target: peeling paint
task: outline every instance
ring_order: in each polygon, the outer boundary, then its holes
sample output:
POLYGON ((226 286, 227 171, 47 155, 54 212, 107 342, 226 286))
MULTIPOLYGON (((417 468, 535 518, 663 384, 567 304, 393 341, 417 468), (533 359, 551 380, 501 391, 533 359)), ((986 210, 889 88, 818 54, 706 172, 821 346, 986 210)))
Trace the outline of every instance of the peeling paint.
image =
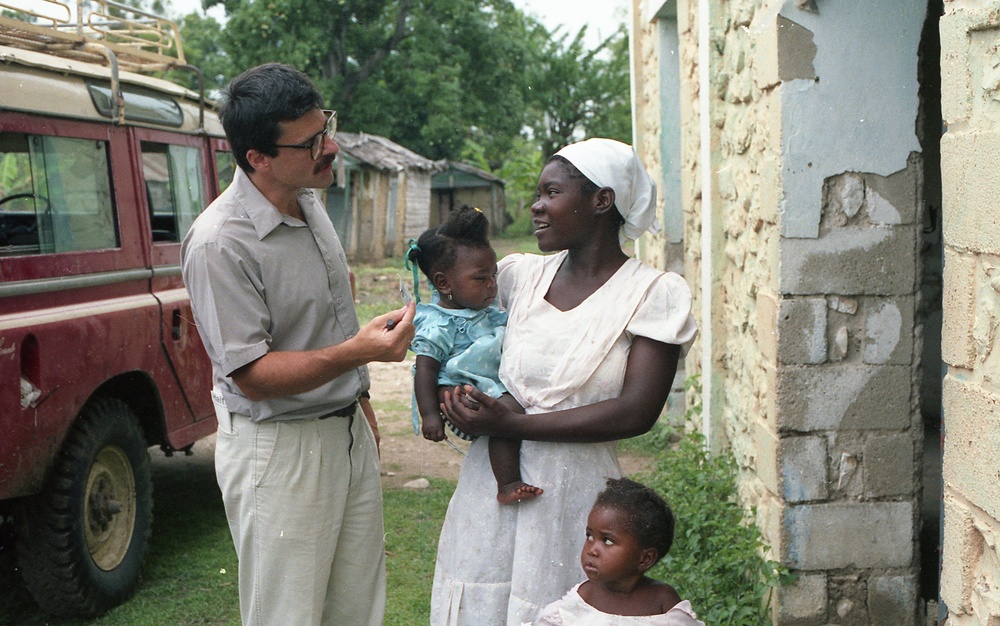
POLYGON ((885 198, 869 187, 866 192, 866 201, 870 221, 875 224, 902 224, 902 218, 898 209, 894 206, 885 198))
POLYGON ((837 489, 842 490, 849 484, 857 469, 858 465, 857 457, 845 452, 841 454, 839 466, 839 472, 838 476, 837 489))
POLYGON ((799 24, 785 17, 778 15, 777 20, 779 71, 779 78, 783 81, 799 79, 814 80, 817 75, 813 64, 817 51, 817 47, 813 39, 813 33, 799 24))
POLYGON ((888 300, 876 305, 873 310, 868 313, 866 324, 866 339, 864 349, 864 359, 866 363, 877 364, 888 363, 900 340, 903 329, 903 319, 898 303, 888 300))
POLYGON ((783 195, 781 199, 781 231, 786 237, 817 238, 822 208, 822 181, 841 172, 869 172, 884 176, 905 169, 910 152, 921 151, 915 128, 915 113, 919 107, 916 57, 925 10, 900 11, 896 4, 856 0, 823 4, 823 16, 795 9, 793 0, 788 0, 780 13, 812 32, 817 50, 814 62, 816 79, 794 79, 783 82, 782 109, 783 195))

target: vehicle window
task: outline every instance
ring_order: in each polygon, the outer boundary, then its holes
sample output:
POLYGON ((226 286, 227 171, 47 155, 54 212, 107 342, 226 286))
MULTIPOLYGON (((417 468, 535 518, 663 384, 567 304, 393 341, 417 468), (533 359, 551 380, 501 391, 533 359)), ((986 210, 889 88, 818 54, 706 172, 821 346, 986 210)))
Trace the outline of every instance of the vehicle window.
POLYGON ((0 256, 9 256, 67 252, 113 248, 119 245, 106 142, 87 139, 33 135, 4 131, 0 136, 0 256))
POLYGON ((215 152, 216 172, 219 184, 219 192, 224 191, 231 183, 234 177, 236 164, 231 152, 219 150, 215 152))
POLYGON ((146 142, 141 142, 143 169, 147 198, 151 213, 152 235, 155 242, 179 242, 187 232, 195 218, 206 205, 201 166, 201 151, 195 147, 146 142))
MULTIPOLYGON (((146 92, 140 88, 129 85, 122 85, 121 94, 124 101, 125 119, 152 123, 176 127, 180 127, 183 122, 183 116, 180 105, 173 99, 160 94, 146 92)), ((109 118, 114 117, 114 109, 113 104, 115 97, 110 87, 91 83, 87 84, 95 107, 101 114, 109 118)))

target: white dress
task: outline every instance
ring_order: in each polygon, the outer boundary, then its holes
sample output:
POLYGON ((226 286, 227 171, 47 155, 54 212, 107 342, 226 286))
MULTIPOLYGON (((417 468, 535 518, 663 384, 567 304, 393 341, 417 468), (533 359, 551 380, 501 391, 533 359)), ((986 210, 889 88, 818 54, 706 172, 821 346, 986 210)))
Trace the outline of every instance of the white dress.
POLYGON ((663 614, 643 616, 624 616, 604 613, 586 603, 577 590, 582 583, 578 583, 562 598, 544 608, 532 626, 705 626, 704 622, 697 619, 689 601, 683 600, 663 614))
MULTIPOLYGON (((597 493, 605 487, 605 477, 621 477, 615 442, 587 444, 523 441, 521 451, 522 480, 545 490, 541 497, 514 505, 499 505, 485 436, 472 443, 463 464, 459 482, 449 506, 439 543, 431 605, 431 626, 518 626, 533 619, 541 608, 560 598, 582 575, 580 557, 587 517, 597 493)), ((498 279, 501 303, 510 314, 501 365, 500 379, 529 415, 586 405, 617 396, 621 392, 631 339, 635 334, 688 348, 697 331, 691 312, 690 289, 679 275, 658 271, 630 258, 604 285, 574 309, 562 312, 543 299, 566 252, 549 256, 514 255, 501 259, 498 279)))

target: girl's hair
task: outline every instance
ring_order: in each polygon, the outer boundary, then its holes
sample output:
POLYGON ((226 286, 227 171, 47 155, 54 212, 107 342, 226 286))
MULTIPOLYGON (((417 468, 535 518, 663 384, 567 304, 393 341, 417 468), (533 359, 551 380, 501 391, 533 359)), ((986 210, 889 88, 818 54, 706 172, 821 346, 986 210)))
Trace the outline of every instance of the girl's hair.
POLYGON ((616 509, 626 514, 626 530, 636 538, 642 548, 651 547, 658 551, 658 560, 667 554, 673 542, 675 522, 673 514, 665 500, 649 487, 627 478, 616 479, 608 478, 606 484, 606 488, 598 494, 594 506, 599 506, 616 509))
POLYGON ((477 208, 463 205, 451 212, 447 221, 439 226, 427 230, 418 238, 416 247, 411 246, 406 255, 406 259, 411 262, 416 262, 429 281, 433 280, 433 274, 438 271, 446 272, 454 266, 457 256, 457 250, 460 246, 473 247, 491 247, 488 237, 489 229, 489 222, 485 215, 477 208))

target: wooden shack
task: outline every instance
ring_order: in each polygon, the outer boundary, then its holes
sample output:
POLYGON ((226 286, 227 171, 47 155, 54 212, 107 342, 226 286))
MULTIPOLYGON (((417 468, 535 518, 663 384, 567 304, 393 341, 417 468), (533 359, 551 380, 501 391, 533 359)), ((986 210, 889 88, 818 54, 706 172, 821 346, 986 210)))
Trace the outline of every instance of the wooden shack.
POLYGON ((431 176, 443 166, 383 137, 364 133, 337 132, 336 141, 340 147, 335 184, 327 190, 326 207, 350 261, 370 262, 401 255, 408 239, 417 237, 431 225, 431 176))
POLYGON ((444 169, 433 174, 431 178, 431 187, 433 195, 431 225, 436 225, 446 220, 450 211, 463 205, 475 206, 485 212, 491 223, 491 235, 500 235, 510 220, 506 210, 505 184, 503 180, 486 171, 464 163, 447 161, 444 165, 444 169))

